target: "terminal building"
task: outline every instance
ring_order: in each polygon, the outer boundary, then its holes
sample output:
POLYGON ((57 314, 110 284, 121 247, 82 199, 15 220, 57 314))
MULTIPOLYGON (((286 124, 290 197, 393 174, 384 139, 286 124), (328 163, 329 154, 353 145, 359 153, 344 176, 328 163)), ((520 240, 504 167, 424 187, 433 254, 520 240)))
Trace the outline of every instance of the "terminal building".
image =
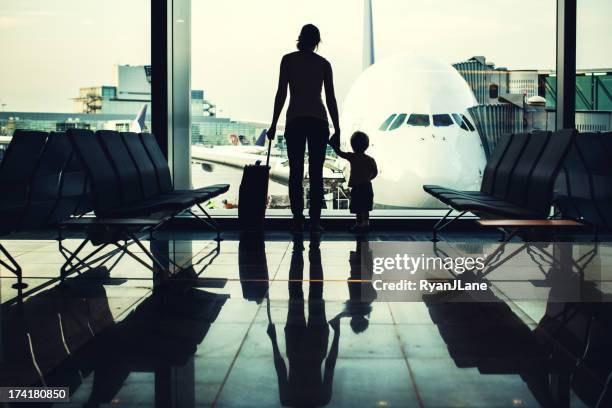
MULTIPOLYGON (((121 131, 127 131, 131 122, 145 104, 147 107, 147 114, 145 122, 145 130, 151 130, 151 67, 147 65, 136 66, 124 65, 115 65, 115 84, 85 87, 80 88, 78 97, 74 98, 75 112, 69 113, 23 112, 0 112, 0 135, 11 136, 15 129, 22 129, 48 131, 64 131, 71 128, 80 128, 93 130, 106 129, 121 131)), ((192 144, 221 145, 227 144, 231 135, 243 136, 246 141, 253 142, 261 130, 262 125, 249 122, 234 121, 230 118, 216 116, 215 104, 205 99, 204 90, 191 90, 191 122, 192 144)))
MULTIPOLYGON (((503 67, 497 67, 483 56, 475 56, 464 61, 453 64, 469 85, 479 105, 469 108, 484 143, 487 153, 493 150, 497 141, 503 134, 535 130, 555 130, 557 96, 556 91, 556 72, 551 70, 514 70, 503 67)), ((576 110, 575 115, 576 129, 580 131, 608 131, 612 129, 612 68, 606 69, 585 69, 576 71, 576 85, 575 90, 576 110)))

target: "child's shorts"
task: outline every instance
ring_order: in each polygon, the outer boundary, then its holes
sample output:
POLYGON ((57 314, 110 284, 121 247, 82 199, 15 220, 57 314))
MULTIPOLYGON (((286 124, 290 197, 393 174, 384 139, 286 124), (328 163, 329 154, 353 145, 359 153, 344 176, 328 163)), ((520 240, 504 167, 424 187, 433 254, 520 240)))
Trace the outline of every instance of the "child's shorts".
POLYGON ((351 197, 350 204, 349 208, 351 213, 362 213, 372 211, 373 205, 373 191, 371 182, 361 184, 351 187, 351 197))

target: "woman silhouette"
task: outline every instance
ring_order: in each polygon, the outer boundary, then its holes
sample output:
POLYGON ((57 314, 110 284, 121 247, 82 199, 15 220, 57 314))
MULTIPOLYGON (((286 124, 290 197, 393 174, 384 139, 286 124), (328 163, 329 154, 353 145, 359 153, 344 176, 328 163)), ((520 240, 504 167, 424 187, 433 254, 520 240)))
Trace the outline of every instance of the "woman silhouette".
POLYGON ((334 90, 331 64, 324 58, 314 52, 320 42, 320 33, 317 27, 308 23, 302 28, 297 43, 298 51, 284 55, 281 61, 279 81, 275 100, 273 117, 268 134, 270 141, 274 138, 278 120, 287 96, 287 86, 290 90, 290 100, 287 112, 285 135, 290 169, 289 180, 289 196, 294 223, 293 230, 302 232, 304 220, 303 211, 304 207, 303 192, 304 160, 305 146, 308 145, 308 153, 310 192, 310 204, 309 211, 311 232, 319 233, 323 230, 320 224, 320 217, 323 200, 323 166, 325 159, 326 148, 329 138, 329 127, 326 110, 321 97, 322 86, 325 86, 326 103, 335 131, 334 139, 338 139, 340 135, 337 105, 334 90))

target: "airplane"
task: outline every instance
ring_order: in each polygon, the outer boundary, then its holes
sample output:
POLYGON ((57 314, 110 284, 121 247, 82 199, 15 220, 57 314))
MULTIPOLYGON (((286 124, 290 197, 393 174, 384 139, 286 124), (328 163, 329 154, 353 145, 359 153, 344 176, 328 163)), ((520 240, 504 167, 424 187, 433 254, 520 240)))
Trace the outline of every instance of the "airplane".
MULTIPOLYGON (((374 198, 376 206, 384 208, 439 208, 440 204, 421 189, 423 184, 436 184, 463 190, 479 190, 486 161, 484 147, 468 108, 478 104, 473 93, 467 83, 453 66, 431 57, 400 54, 374 63, 372 11, 372 0, 364 0, 364 70, 352 86, 344 101, 341 122, 342 134, 341 149, 350 151, 350 136, 356 129, 364 132, 370 137, 370 147, 366 153, 377 160, 379 175, 373 180, 374 198)), ((349 167, 347 162, 340 159, 337 164, 348 178, 349 167)))
MULTIPOLYGON (((246 144, 245 138, 231 138, 242 144, 236 145, 204 146, 200 145, 192 145, 192 160, 201 163, 203 171, 212 172, 216 165, 220 165, 242 170, 246 164, 265 163, 267 154, 266 139, 267 129, 263 129, 254 145, 246 144)), ((272 149, 270 157, 270 178, 274 181, 287 185, 289 176, 289 170, 288 159, 284 156, 276 149, 272 149)), ((327 159, 324 169, 324 178, 331 179, 344 179, 343 174, 333 166, 333 161, 327 159)))

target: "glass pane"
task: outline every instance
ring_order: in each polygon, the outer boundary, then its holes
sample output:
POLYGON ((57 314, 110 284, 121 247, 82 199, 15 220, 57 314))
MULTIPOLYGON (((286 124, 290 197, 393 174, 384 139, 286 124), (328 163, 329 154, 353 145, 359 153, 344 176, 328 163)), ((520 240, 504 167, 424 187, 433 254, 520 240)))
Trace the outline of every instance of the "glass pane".
POLYGON ((381 125, 379 128, 379 130, 384 131, 388 128, 390 123, 392 122, 396 115, 397 114, 391 114, 381 125))
POLYGON ((462 118, 465 124, 466 124, 470 131, 475 131, 475 128, 469 120, 465 115, 462 115, 462 118))
POLYGON ((406 118, 407 114, 402 113, 401 115, 400 113, 389 128, 389 130, 393 130, 399 128, 404 122, 406 118))
POLYGON ((468 131, 470 130, 466 124, 463 120, 461 116, 461 115, 454 113, 452 116, 456 123, 458 125, 464 130, 468 131))
POLYGON ((64 131, 71 128, 102 129, 124 131, 150 131, 151 106, 150 71, 150 0, 108 0, 103 2, 68 0, 3 0, 0 4, 0 49, 4 52, 0 68, 0 154, 17 128, 50 131, 64 131))
POLYGON ((453 126, 453 122, 449 114, 437 114, 433 116, 433 122, 434 126, 439 127, 453 126))
POLYGON ((610 25, 610 19, 612 15, 612 2, 605 0, 578 0, 577 5, 577 54, 576 63, 577 67, 576 78, 576 115, 575 120, 577 130, 585 132, 612 131, 612 25, 610 25))
POLYGON ((411 114, 407 122, 408 125, 415 126, 421 126, 426 127, 430 125, 430 120, 429 115, 421 114, 411 114))

